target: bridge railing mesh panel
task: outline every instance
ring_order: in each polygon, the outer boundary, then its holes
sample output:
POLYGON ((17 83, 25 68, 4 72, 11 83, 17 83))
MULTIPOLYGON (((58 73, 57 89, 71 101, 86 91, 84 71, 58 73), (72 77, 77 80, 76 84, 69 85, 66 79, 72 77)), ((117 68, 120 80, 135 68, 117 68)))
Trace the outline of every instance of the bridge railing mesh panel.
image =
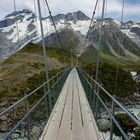
POLYGON ((0 135, 0 139, 8 140, 11 139, 17 140, 21 139, 28 140, 38 140, 42 133, 44 129, 52 110, 55 104, 63 86, 69 74, 71 69, 66 69, 60 72, 48 81, 36 89, 14 104, 2 112, 0 114, 0 125, 8 128, 8 131, 3 131, 0 135), (50 82, 51 87, 48 91, 47 86, 47 82, 50 82), (51 107, 50 109, 50 104, 49 99, 51 99, 51 107))
POLYGON ((131 127, 135 126, 135 128, 140 128, 140 120, 133 116, 133 114, 126 109, 119 101, 118 102, 114 96, 113 96, 102 87, 104 86, 102 86, 93 79, 90 76, 90 75, 83 70, 79 68, 77 68, 80 79, 85 91, 86 95, 88 101, 94 117, 99 131, 99 135, 101 139, 109 140, 116 139, 123 139, 127 140, 134 139, 135 137, 133 134, 134 130, 127 129, 124 124, 125 124, 124 120, 127 123, 130 123, 130 127, 133 126, 131 127), (123 118, 126 118, 117 113, 119 112, 123 112, 126 117, 127 115, 127 121, 123 118))

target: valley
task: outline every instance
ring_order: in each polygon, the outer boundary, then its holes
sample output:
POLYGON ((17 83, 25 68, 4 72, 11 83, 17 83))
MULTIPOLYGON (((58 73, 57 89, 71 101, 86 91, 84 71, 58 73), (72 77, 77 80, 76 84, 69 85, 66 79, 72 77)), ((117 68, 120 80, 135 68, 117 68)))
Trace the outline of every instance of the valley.
MULTIPOLYGON (((100 31, 101 20, 97 19, 95 20, 92 27, 90 27, 88 40, 84 49, 84 44, 91 19, 81 11, 71 13, 54 15, 53 18, 63 46, 60 45, 50 17, 42 18, 47 56, 47 62, 49 73, 49 78, 53 77, 56 74, 67 67, 80 67, 84 70, 95 80, 97 56, 100 48, 100 55, 99 82, 111 95, 115 95, 115 98, 123 104, 135 117, 140 118, 140 114, 139 110, 140 104, 140 35, 140 22, 129 21, 124 23, 112 18, 104 18, 103 23, 102 35, 100 31), (101 42, 98 41, 101 35, 101 42)), ((39 22, 39 18, 31 11, 25 9, 21 11, 13 12, 0 21, 0 112, 28 94, 46 81, 45 76, 44 61, 40 27, 39 22)), ((127 119, 126 124, 122 124, 127 127, 126 130, 127 134, 130 127, 132 128, 134 133, 139 137, 139 129, 134 131, 135 126, 128 126, 130 121, 120 109, 116 108, 117 112, 115 116, 119 121, 127 119)), ((109 122, 108 116, 101 106, 100 111, 99 122, 102 128, 102 123, 109 122)), ((100 91, 100 96, 110 108, 112 102, 109 99, 104 93, 100 91)), ((105 123, 104 127, 107 128, 103 132, 107 133, 110 128, 106 127, 110 125, 105 123)), ((118 131, 115 129, 115 134, 119 137, 118 131)))

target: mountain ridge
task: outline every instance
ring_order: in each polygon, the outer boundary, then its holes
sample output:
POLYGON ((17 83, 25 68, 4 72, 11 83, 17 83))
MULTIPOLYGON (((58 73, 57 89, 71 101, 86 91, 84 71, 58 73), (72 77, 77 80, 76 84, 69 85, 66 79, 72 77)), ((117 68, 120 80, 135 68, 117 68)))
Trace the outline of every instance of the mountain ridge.
MULTIPOLYGON (((30 10, 24 9, 21 11, 14 12, 10 14, 9 14, 1 21, 0 22, 0 33, 2 44, 0 44, 0 59, 4 59, 8 57, 17 51, 29 42, 31 42, 36 43, 41 42, 41 35, 38 16, 37 18, 34 13, 33 14, 30 10), (17 30, 19 31, 19 35, 17 35, 17 30), (4 20, 7 22, 8 23, 4 23, 4 20), (9 21, 12 19, 12 22, 9 21)), ((122 53, 124 52, 135 58, 140 56, 137 53, 140 47, 139 43, 140 41, 140 26, 139 22, 127 21, 129 22, 124 23, 112 18, 105 18, 103 21, 104 32, 108 34, 109 36, 107 40, 105 41, 106 43, 105 47, 106 51, 110 48, 110 54, 115 56, 117 54, 115 50, 118 48, 114 47, 113 48, 113 44, 117 44, 122 48, 122 53), (119 35, 123 38, 128 38, 125 40, 128 40, 129 44, 130 44, 128 49, 124 43, 119 44, 116 41, 122 42, 121 37, 120 39, 119 35), (112 40, 114 35, 115 39, 110 45, 110 40, 112 40), (112 27, 114 29, 113 30, 117 30, 117 32, 112 32, 112 27), (119 27, 123 26, 123 28, 119 27), (104 30, 107 29, 108 31, 104 30), (112 53, 115 52, 114 54, 112 53)), ((70 41, 74 43, 68 43, 72 45, 71 46, 75 46, 74 49, 75 49, 75 53, 81 53, 81 51, 83 47, 87 32, 89 28, 90 22, 90 18, 83 13, 83 12, 79 10, 79 11, 71 13, 63 14, 59 14, 55 16, 53 16, 56 26, 57 29, 60 34, 62 41, 67 50, 67 43, 68 42, 63 40, 65 37, 65 40, 69 40, 68 38, 69 36, 72 40, 70 41), (67 34, 69 33, 71 34, 66 37, 62 34, 67 34)), ((42 18, 43 25, 44 29, 44 33, 46 37, 46 41, 47 45, 52 46, 58 46, 54 28, 51 21, 50 17, 46 17, 48 18, 42 18)), ((96 46, 97 46, 97 40, 99 35, 98 32, 100 21, 98 18, 97 20, 95 20, 91 29, 90 28, 90 33, 89 38, 87 43, 87 47, 91 45, 96 46)), ((118 55, 121 57, 125 57, 128 55, 118 55)), ((68 48, 70 49, 70 45, 68 45, 69 47, 68 48)))

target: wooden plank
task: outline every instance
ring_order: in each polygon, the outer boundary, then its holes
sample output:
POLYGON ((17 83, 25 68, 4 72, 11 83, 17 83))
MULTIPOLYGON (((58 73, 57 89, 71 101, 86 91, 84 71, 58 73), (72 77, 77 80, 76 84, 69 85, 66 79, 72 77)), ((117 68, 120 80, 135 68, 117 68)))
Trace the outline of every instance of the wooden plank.
POLYGON ((63 112, 64 106, 63 102, 65 102, 68 91, 68 87, 70 82, 71 77, 72 79, 72 74, 70 74, 67 79, 65 83, 63 88, 62 89, 61 93, 55 106, 53 110, 46 126, 46 128, 45 128, 41 138, 39 139, 46 140, 56 140, 57 138, 57 136, 58 134, 61 121, 61 117, 63 112))
POLYGON ((72 92, 73 82, 72 82, 74 77, 73 76, 73 70, 72 72, 72 78, 69 80, 71 80, 69 84, 69 88, 67 98, 64 106, 64 110, 62 118, 61 124, 58 135, 57 140, 61 140, 65 139, 66 140, 70 140, 71 130, 71 120, 72 104, 72 92))
POLYGON ((92 119, 93 116, 91 116, 90 111, 90 109, 88 105, 88 102, 87 102, 85 93, 80 80, 78 77, 78 88, 80 92, 79 91, 80 95, 79 93, 80 101, 80 103, 82 111, 83 123, 85 138, 85 140, 93 140, 93 138, 96 140, 98 140, 97 133, 95 129, 93 124, 92 119))
MULTIPOLYGON (((71 130, 71 121, 63 120, 60 128, 59 131, 57 138, 57 140, 70 140, 71 130)), ((52 140, 53 140, 53 139, 52 138, 52 140)))
POLYGON ((78 75, 76 69, 73 69, 67 79, 59 97, 48 122, 41 140, 92 140, 90 139, 98 140, 97 134, 96 132, 94 119, 91 112, 88 101, 87 101, 85 93, 81 83, 78 75))
POLYGON ((73 95, 74 93, 73 100, 73 105, 72 120, 72 130, 71 139, 74 140, 85 140, 85 138, 82 124, 81 111, 79 99, 77 84, 77 76, 76 76, 77 74, 75 69, 74 78, 75 76, 74 85, 74 91, 73 95))
POLYGON ((81 121, 73 121, 72 124, 72 130, 71 139, 74 140, 84 140, 85 136, 84 135, 81 121))

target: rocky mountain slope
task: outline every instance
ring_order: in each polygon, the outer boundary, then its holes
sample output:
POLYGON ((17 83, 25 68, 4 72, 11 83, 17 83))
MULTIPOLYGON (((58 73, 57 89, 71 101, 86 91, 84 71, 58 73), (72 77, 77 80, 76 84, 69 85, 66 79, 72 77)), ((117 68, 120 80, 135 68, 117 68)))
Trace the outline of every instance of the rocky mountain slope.
MULTIPOLYGON (((0 58, 1 60, 6 58, 20 49, 25 46, 28 42, 39 43, 41 42, 41 36, 39 24, 39 19, 31 11, 27 10, 21 10, 23 11, 14 12, 8 15, 2 20, 0 22, 0 58), (19 32, 17 35, 17 30, 19 32)), ((103 35, 102 44, 103 52, 108 55, 125 59, 139 60, 140 52, 140 48, 139 44, 140 40, 140 23, 131 21, 122 24, 117 20, 109 18, 105 18, 103 24, 103 35), (122 29, 120 26, 122 25, 122 29)), ((53 17, 54 20, 61 39, 62 40, 63 48, 70 50, 72 49, 76 54, 81 53, 89 26, 90 22, 90 18, 80 11, 72 13, 64 14, 59 14, 53 17)), ((55 31, 51 21, 50 16, 46 18, 42 18, 45 36, 46 36, 46 44, 51 47, 61 47, 58 43, 55 31)), ((89 39, 87 43, 87 47, 91 45, 96 49, 98 45, 99 32, 100 24, 100 20, 96 20, 93 25, 90 31, 89 39)))
MULTIPOLYGON (((0 113, 2 108, 9 105, 9 103, 12 103, 16 101, 20 98, 24 96, 24 93, 28 93, 35 89, 39 86, 46 81, 45 78, 45 70, 44 65, 43 50, 41 46, 31 43, 27 45, 19 51, 4 61, 0 64, 0 113)), ((47 48, 48 55, 47 59, 49 72, 49 78, 50 78, 55 75, 58 71, 62 70, 66 66, 71 64, 71 53, 68 51, 57 48, 47 48)), ((73 54, 73 58, 75 62, 76 58, 73 54)))

